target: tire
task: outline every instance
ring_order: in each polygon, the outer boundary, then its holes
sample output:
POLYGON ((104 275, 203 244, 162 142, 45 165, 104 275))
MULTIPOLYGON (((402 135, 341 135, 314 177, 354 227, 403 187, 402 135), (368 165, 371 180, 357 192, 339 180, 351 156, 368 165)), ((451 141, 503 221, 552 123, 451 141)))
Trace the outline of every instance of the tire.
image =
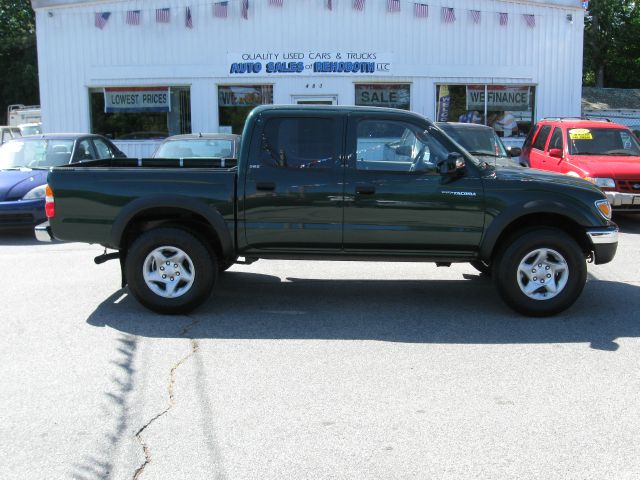
POLYGON ((482 274, 487 276, 491 276, 492 274, 492 266, 488 263, 484 261, 478 260, 470 262, 470 263, 474 268, 482 274))
POLYGON ((549 228, 542 228, 522 232, 511 237, 511 241, 501 254, 494 267, 493 276, 499 293, 507 305, 522 315, 540 317, 553 315, 565 310, 574 303, 582 291, 586 282, 587 270, 585 255, 573 238, 560 230, 549 228))
POLYGON ((163 314, 187 313, 202 303, 209 297, 217 276, 217 259, 211 250, 194 235, 183 229, 165 227, 148 231, 139 236, 132 244, 127 254, 125 267, 130 291, 141 304, 154 311, 163 314))

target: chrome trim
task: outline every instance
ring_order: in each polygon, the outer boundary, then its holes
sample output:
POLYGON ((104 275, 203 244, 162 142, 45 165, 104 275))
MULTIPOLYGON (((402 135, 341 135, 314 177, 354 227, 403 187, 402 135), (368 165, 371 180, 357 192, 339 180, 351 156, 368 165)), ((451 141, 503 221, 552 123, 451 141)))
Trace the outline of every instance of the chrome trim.
POLYGON ((587 235, 588 235, 593 245, 617 243, 618 241, 618 230, 617 228, 614 230, 597 230, 587 231, 587 235))
POLYGON ((44 222, 44 223, 37 225, 34 229, 35 236, 38 241, 45 242, 52 242, 53 238, 50 225, 48 221, 44 222))
POLYGON ((632 205, 640 207, 640 194, 627 193, 606 191, 605 194, 609 202, 613 208, 621 206, 632 205))

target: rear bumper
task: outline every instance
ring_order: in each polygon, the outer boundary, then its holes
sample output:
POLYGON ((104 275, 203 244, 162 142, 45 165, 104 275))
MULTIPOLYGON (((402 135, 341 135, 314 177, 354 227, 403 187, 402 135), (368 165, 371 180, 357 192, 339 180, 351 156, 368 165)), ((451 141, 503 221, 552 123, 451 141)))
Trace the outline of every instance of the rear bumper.
POLYGON ((47 221, 43 223, 36 226, 34 230, 35 236, 38 241, 45 242, 52 242, 54 239, 49 222, 47 221))
POLYGON ((615 192, 606 191, 605 194, 607 198, 613 209, 621 211, 635 211, 640 212, 640 194, 627 193, 615 192))
POLYGON ((588 230, 586 233, 590 240, 594 254, 594 264, 602 264, 610 262, 614 257, 617 250, 618 240, 618 226, 612 226, 610 227, 588 230))
POLYGON ((0 202, 0 229, 7 229, 25 227, 31 227, 45 220, 46 216, 44 208, 44 199, 40 200, 30 200, 6 201, 0 202))

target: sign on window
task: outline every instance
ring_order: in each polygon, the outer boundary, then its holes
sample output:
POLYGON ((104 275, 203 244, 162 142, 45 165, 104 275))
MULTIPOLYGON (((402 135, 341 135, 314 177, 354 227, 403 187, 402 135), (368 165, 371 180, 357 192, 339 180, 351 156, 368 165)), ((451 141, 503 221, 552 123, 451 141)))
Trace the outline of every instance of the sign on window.
POLYGON ((105 113, 132 112, 171 112, 170 90, 169 87, 108 87, 104 88, 105 108, 105 113))
MULTIPOLYGON (((487 99, 487 111, 528 111, 530 108, 530 87, 526 86, 508 86, 488 85, 486 93, 487 99)), ((475 110, 484 111, 485 105, 485 85, 468 85, 466 88, 466 109, 469 111, 475 110)))

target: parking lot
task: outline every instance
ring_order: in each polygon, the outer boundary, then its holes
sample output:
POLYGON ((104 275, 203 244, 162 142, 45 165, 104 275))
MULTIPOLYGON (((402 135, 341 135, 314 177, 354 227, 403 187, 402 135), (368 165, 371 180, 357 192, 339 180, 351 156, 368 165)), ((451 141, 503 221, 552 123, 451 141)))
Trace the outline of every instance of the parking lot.
POLYGON ((589 267, 589 280, 582 296, 569 311, 545 320, 520 317, 503 305, 489 280, 464 263, 443 269, 431 264, 336 262, 260 261, 250 266, 237 265, 220 277, 213 297, 191 315, 169 317, 150 313, 119 288, 119 263, 93 264, 102 247, 82 244, 39 244, 27 233, 1 233, 0 257, 3 267, 0 337, 3 394, 0 398, 0 479, 414 479, 640 479, 640 418, 638 408, 640 385, 640 217, 618 216, 622 232, 617 256, 611 264, 589 267))

